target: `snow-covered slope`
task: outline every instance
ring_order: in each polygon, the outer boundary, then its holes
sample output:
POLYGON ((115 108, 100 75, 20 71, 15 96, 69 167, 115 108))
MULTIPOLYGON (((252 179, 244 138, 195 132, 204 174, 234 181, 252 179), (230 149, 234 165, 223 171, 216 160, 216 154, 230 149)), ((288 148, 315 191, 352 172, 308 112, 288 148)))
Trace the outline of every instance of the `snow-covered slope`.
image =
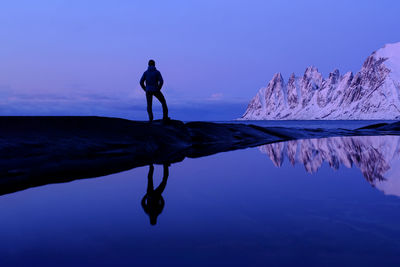
POLYGON ((350 168, 353 166, 359 168, 366 180, 372 185, 387 194, 400 196, 400 136, 356 136, 354 137, 334 137, 318 139, 312 139, 296 140, 270 144, 259 147, 261 152, 267 154, 276 167, 281 167, 286 157, 293 166, 297 163, 303 164, 307 172, 314 173, 322 166, 324 162, 328 163, 330 167, 336 170, 342 165, 350 168))
POLYGON ((400 43, 388 44, 371 54, 365 61, 360 71, 354 75, 350 72, 340 75, 339 70, 333 70, 325 80, 315 67, 308 67, 302 77, 296 77, 293 73, 286 84, 280 73, 275 74, 267 86, 261 89, 251 101, 241 119, 248 120, 271 120, 294 119, 299 120, 324 119, 400 119, 400 43))

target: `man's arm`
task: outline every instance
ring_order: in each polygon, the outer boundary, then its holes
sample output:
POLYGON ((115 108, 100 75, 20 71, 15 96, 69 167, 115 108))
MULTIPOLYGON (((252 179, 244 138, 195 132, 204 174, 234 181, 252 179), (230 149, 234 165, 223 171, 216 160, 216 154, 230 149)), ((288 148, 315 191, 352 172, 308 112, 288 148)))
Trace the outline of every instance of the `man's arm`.
POLYGON ((146 72, 144 72, 140 80, 140 85, 144 91, 146 89, 145 85, 146 75, 145 76, 146 72))
POLYGON ((160 91, 163 85, 163 81, 164 83, 162 76, 160 72, 158 72, 159 75, 158 88, 160 91))

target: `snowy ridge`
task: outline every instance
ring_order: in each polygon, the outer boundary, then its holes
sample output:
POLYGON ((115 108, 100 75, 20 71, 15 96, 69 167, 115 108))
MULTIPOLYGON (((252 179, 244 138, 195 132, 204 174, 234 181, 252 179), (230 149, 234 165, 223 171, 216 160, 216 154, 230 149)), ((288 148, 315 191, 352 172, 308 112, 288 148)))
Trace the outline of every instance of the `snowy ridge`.
POLYGON ((328 119, 338 119, 342 120, 351 119, 385 119, 389 120, 400 119, 400 43, 388 44, 371 54, 365 61, 360 71, 353 75, 352 71, 341 76, 338 69, 329 74, 328 78, 324 79, 316 67, 312 66, 307 68, 302 77, 296 77, 293 73, 289 78, 287 84, 280 73, 275 74, 272 79, 265 88, 261 88, 257 94, 250 102, 241 120, 282 120, 289 119, 293 120, 328 119))
POLYGON ((355 166, 360 169, 364 177, 370 184, 387 194, 400 196, 400 136, 356 136, 354 137, 334 137, 318 139, 307 139, 276 143, 265 145, 259 147, 260 151, 268 156, 276 167, 281 167, 286 157, 293 166, 297 163, 303 164, 307 173, 316 173, 325 161, 330 167, 336 170, 342 165, 348 168, 355 166))

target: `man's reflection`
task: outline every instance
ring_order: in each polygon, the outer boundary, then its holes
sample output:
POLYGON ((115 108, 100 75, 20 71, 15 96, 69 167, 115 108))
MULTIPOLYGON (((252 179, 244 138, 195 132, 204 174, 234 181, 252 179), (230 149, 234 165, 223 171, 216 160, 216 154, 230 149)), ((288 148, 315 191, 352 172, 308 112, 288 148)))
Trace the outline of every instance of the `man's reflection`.
POLYGON ((163 176, 162 181, 158 187, 154 191, 153 178, 154 168, 153 164, 149 165, 148 180, 147 192, 143 198, 141 204, 145 212, 149 215, 150 219, 150 224, 154 226, 157 222, 157 218, 164 208, 165 202, 161 194, 162 194, 166 186, 167 181, 169 174, 169 164, 163 164, 163 176))

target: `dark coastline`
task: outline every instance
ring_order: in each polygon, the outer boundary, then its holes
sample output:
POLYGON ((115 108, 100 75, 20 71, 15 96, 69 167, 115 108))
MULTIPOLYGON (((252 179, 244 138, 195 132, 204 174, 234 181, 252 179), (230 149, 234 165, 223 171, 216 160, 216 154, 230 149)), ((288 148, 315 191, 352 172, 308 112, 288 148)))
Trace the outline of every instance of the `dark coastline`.
POLYGON ((263 127, 234 123, 191 122, 185 123, 173 120, 166 123, 157 120, 152 123, 113 118, 99 117, 55 117, 0 117, 0 195, 6 194, 46 184, 67 182, 79 179, 98 177, 150 164, 158 164, 179 162, 188 157, 192 158, 205 156, 227 151, 257 146, 270 143, 298 139, 337 136, 382 135, 400 135, 399 123, 373 125, 355 130, 339 129, 310 129, 275 127, 263 127))

